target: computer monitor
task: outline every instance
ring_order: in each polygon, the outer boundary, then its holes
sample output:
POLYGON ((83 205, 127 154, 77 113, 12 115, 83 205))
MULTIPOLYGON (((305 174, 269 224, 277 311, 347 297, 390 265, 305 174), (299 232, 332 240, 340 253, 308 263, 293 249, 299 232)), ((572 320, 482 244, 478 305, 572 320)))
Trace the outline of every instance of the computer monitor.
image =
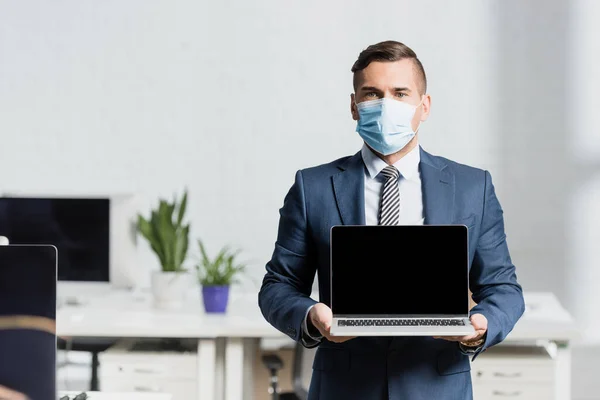
POLYGON ((58 280, 75 281, 109 282, 110 278, 109 257, 110 249, 109 245, 110 227, 109 199, 105 198, 94 199, 86 198, 30 198, 17 197, 13 198, 0 198, 0 236, 7 236, 12 244, 52 244, 59 249, 59 265, 58 280))
POLYGON ((136 259, 135 232, 134 224, 136 209, 131 196, 93 197, 77 197, 6 195, 0 198, 0 236, 6 236, 12 244, 53 244, 59 249, 58 281, 73 282, 109 282, 115 286, 134 286, 137 279, 135 268, 136 259))

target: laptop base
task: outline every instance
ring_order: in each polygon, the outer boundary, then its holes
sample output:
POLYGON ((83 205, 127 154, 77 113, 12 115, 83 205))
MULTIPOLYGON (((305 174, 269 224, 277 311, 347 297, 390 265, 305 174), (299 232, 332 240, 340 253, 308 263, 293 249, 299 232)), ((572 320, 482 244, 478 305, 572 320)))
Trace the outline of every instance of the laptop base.
MULTIPOLYGON (((338 326, 339 318, 333 318, 330 334, 333 336, 420 336, 465 336, 475 334, 475 330, 468 318, 463 318, 464 326, 338 326)), ((347 318, 342 319, 347 320, 347 318)))

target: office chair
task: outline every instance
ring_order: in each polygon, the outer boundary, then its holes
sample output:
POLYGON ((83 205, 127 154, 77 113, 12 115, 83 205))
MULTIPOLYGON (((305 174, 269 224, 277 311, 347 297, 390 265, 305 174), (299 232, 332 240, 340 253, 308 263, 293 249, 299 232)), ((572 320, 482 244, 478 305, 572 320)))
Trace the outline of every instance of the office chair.
POLYGON ((316 348, 312 349, 307 349, 299 343, 295 343, 292 370, 293 388, 293 392, 280 393, 278 382, 278 372, 283 368, 284 364, 280 357, 273 354, 264 355, 262 358, 263 365, 270 371, 270 382, 269 393, 272 395, 271 400, 307 400, 308 396, 308 392, 312 371, 312 365, 316 352, 316 348))
MULTIPOLYGON (((105 351, 116 343, 117 339, 88 338, 66 339, 58 337, 57 340, 57 347, 59 350, 74 351, 88 352, 92 354, 91 368, 90 391, 99 391, 99 380, 98 376, 99 360, 99 353, 105 351)), ((57 367, 60 368, 69 365, 75 364, 67 362, 57 367)))

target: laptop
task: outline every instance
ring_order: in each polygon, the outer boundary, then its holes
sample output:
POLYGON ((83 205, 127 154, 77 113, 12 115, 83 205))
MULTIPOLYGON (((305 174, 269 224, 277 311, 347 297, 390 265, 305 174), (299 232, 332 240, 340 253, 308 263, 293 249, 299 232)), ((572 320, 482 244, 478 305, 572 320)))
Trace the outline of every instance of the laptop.
POLYGON ((7 239, 0 236, 0 360, 0 385, 25 395, 32 400, 57 400, 56 383, 56 300, 57 248, 49 245, 9 245, 7 239))
POLYGON ((475 330, 469 321, 468 228, 463 225, 419 225, 399 226, 335 226, 331 228, 331 268, 330 272, 332 321, 330 333, 335 336, 459 336, 475 334, 475 330))

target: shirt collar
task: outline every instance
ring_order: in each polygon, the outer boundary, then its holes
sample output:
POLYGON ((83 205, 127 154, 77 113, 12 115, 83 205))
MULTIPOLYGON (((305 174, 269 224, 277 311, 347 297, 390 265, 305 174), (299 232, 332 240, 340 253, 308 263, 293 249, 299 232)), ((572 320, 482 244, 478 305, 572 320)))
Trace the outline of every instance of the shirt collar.
MULTIPOLYGON (((399 160, 393 164, 405 179, 409 179, 418 173, 420 158, 420 146, 417 144, 412 150, 399 160)), ((377 176, 388 164, 380 158, 364 143, 361 151, 361 155, 370 177, 372 179, 376 178, 377 176)))

